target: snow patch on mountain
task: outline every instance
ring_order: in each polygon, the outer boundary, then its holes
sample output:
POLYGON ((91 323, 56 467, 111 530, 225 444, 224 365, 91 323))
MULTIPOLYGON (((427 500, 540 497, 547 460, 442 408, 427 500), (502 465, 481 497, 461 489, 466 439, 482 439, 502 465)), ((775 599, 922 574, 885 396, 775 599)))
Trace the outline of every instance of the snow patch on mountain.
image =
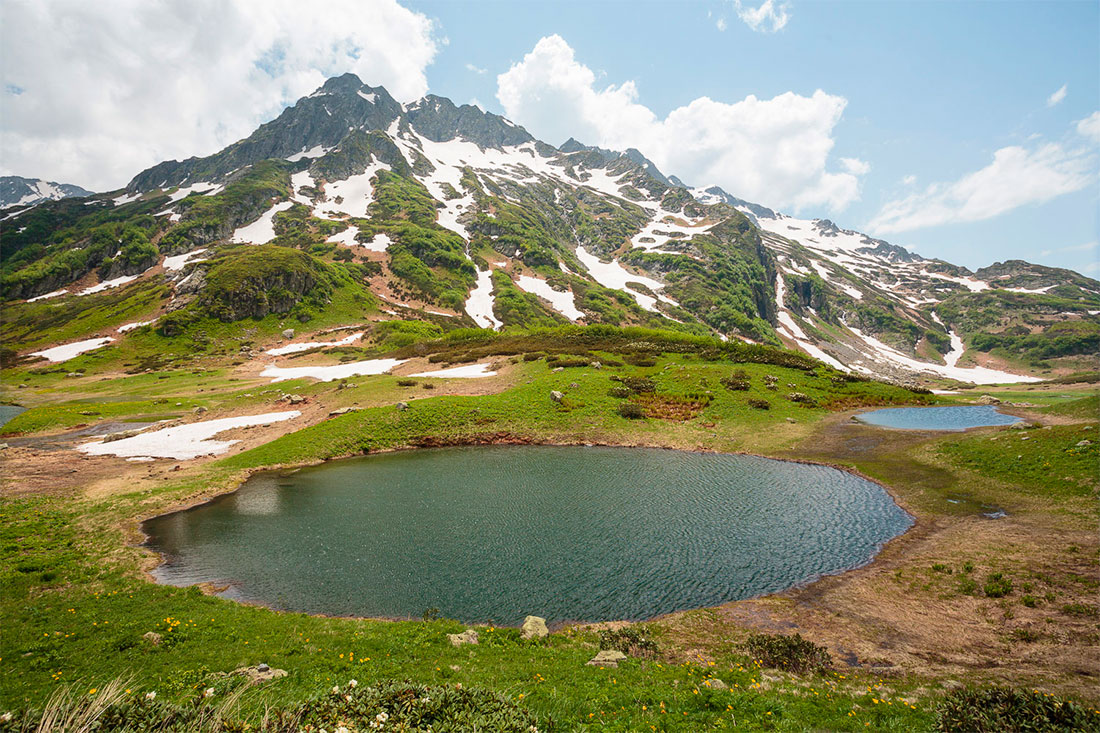
POLYGON ((274 223, 274 218, 277 213, 287 210, 293 205, 293 201, 284 201, 275 204, 265 212, 255 221, 236 230, 232 238, 232 242, 251 244, 265 244, 275 238, 274 223))
POLYGON ((554 309, 572 321, 576 321, 585 317, 584 313, 575 307, 575 298, 572 290, 562 291, 553 289, 546 281, 526 275, 520 275, 516 280, 517 285, 526 292, 534 294, 548 301, 554 309))

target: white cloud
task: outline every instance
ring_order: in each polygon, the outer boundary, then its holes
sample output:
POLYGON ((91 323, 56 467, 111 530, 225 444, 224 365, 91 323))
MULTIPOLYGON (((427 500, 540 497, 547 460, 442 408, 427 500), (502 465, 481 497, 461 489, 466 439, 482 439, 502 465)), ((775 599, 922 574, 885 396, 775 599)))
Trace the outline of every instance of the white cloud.
POLYGON ((674 174, 696 185, 718 184, 736 196, 779 207, 825 206, 838 211, 859 197, 859 177, 867 164, 850 158, 838 172, 826 169, 834 142, 832 135, 848 100, 819 90, 809 97, 787 92, 767 101, 751 96, 732 104, 701 97, 659 119, 651 110, 637 102, 637 88, 632 80, 597 90, 595 73, 575 59, 573 49, 558 35, 542 38, 525 58, 497 77, 497 96, 507 117, 527 127, 536 136, 558 145, 571 135, 586 143, 621 150, 634 146, 653 160, 664 172, 674 174))
POLYGON ((716 22, 716 27, 719 31, 724 32, 727 28, 727 22, 725 18, 720 17, 716 22))
POLYGON ((1046 103, 1048 107, 1054 107, 1065 99, 1067 94, 1067 85, 1064 84, 1063 86, 1049 96, 1046 103))
POLYGON ((777 32, 787 25, 790 19, 790 6, 786 3, 777 4, 772 0, 767 0, 757 8, 743 5, 742 0, 734 0, 735 8, 739 18, 743 21, 753 30, 759 32, 777 32))
POLYGON ((487 69, 479 67, 471 63, 466 63, 465 67, 467 70, 480 75, 487 73, 487 69))
POLYGON ((1052 249, 1048 249, 1041 251, 1040 256, 1046 257, 1053 254, 1059 254, 1094 250, 1098 248, 1099 243, 1095 241, 1091 241, 1080 245, 1075 245, 1052 249))
POLYGON ((69 0, 14 0, 0 4, 0 44, 4 47, 2 111, 4 130, 0 151, 3 172, 76 183, 99 191, 120 187, 141 169, 165 159, 210 153, 250 133, 261 122, 276 116, 282 107, 319 86, 328 76, 352 71, 370 85, 383 85, 400 100, 412 100, 428 91, 424 71, 438 50, 432 21, 389 0, 328 0, 309 5, 290 0, 114 0, 98 4, 69 0))
POLYGON ((839 161, 841 165, 847 172, 857 176, 865 175, 870 171, 871 167, 869 163, 855 158, 845 158, 841 157, 839 161))
POLYGON ((911 185, 915 183, 917 179, 915 175, 911 174, 904 176, 901 180, 902 184, 907 185, 911 185))
POLYGON ((1089 151, 1068 149, 1057 143, 1048 143, 1030 150, 1018 145, 997 149, 990 164, 953 182, 931 184, 924 191, 886 203, 866 227, 870 233, 885 234, 908 231, 944 224, 985 220, 1027 204, 1039 204, 1086 187, 1095 180, 1095 158, 1089 151))
POLYGON ((1077 122, 1076 125, 1076 131, 1081 135, 1092 140, 1093 142, 1100 143, 1100 111, 1097 111, 1088 117, 1077 122))

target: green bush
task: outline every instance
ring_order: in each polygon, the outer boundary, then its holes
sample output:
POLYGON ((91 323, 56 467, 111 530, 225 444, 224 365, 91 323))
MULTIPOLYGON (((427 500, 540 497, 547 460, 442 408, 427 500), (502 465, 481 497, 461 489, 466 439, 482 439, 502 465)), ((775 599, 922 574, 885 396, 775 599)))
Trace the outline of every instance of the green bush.
POLYGON ((770 404, 767 400, 756 398, 751 398, 747 400, 747 404, 751 407, 755 409, 766 410, 770 409, 770 404))
POLYGON ((609 389, 608 394, 609 396, 620 399, 630 397, 633 393, 633 391, 626 387, 620 386, 616 386, 609 389))
POLYGON ((1013 585, 1010 579, 1004 577, 1002 573, 992 573, 986 580, 983 591, 986 596, 992 598, 1000 598, 1009 594, 1013 590, 1013 585))
POLYGON ((812 673, 826 670, 831 667, 832 661, 827 649, 817 645, 796 633, 792 636, 784 635, 751 634, 744 644, 745 650, 764 667, 776 668, 797 673, 812 673))
POLYGON ((731 376, 729 377, 720 378, 720 383, 728 389, 732 391, 746 391, 750 389, 750 384, 748 380, 731 376))
POLYGON ((606 629, 599 632, 599 645, 601 650, 616 650, 633 657, 651 658, 657 655, 658 645, 651 637, 645 627, 631 626, 618 629, 606 629))
POLYGON ((633 402, 622 402, 617 408, 617 413, 621 416, 628 419, 641 419, 645 417, 645 409, 640 405, 633 402))
POLYGON ((644 377, 627 377, 622 379, 622 385, 633 392, 642 393, 653 392, 657 389, 652 379, 644 377))
POLYGON ((1008 731, 1049 732, 1099 730, 1100 716, 1075 703, 1044 693, 1000 687, 992 687, 978 690, 959 690, 946 697, 937 708, 937 730, 947 733, 990 733, 1008 731))

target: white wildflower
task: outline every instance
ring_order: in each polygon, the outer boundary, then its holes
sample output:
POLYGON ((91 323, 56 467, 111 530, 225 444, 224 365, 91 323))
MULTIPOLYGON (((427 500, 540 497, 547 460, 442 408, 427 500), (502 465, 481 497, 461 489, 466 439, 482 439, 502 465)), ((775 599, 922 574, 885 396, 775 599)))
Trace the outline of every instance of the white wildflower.
POLYGON ((349 687, 353 688, 357 687, 358 683, 356 679, 351 679, 348 683, 349 687))
POLYGON ((331 690, 332 694, 338 694, 339 692, 339 686, 333 686, 331 690))
POLYGON ((0 717, 0 722, 10 722, 14 715, 10 712, 4 712, 0 717))
POLYGON ((155 691, 153 691, 146 693, 145 698, 145 699, 149 700, 153 700, 155 699, 157 694, 155 691))
POLYGON ((215 693, 214 688, 211 687, 204 690, 203 697, 206 698, 212 697, 215 693))
POLYGON ((384 710, 377 715, 375 719, 380 723, 384 723, 388 720, 389 716, 384 710))

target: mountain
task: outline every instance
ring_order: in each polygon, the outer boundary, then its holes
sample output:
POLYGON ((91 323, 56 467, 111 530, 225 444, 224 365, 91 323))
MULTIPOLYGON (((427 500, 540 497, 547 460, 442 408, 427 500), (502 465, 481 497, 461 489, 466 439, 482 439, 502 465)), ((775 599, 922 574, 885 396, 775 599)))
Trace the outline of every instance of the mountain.
POLYGON ((0 209, 16 206, 25 206, 34 205, 47 200, 58 200, 63 198, 89 196, 92 192, 72 184, 64 184, 17 176, 0 176, 0 209))
POLYGON ((123 286, 158 304, 157 332, 209 348, 198 336, 211 320, 230 324, 277 315, 308 325, 346 317, 416 322, 436 328, 537 326, 571 322, 642 325, 797 348, 841 370, 930 383, 1019 381, 1088 368, 1100 341, 1100 283, 1072 272, 1012 260, 974 272, 821 220, 798 219, 733 196, 717 187, 690 188, 635 150, 611 151, 570 140, 556 149, 503 117, 432 94, 407 105, 349 74, 335 77, 247 137, 208 157, 162 162, 136 175, 125 190, 78 200, 51 201, 19 215, 0 234, 0 287, 6 300, 66 302, 123 286))

